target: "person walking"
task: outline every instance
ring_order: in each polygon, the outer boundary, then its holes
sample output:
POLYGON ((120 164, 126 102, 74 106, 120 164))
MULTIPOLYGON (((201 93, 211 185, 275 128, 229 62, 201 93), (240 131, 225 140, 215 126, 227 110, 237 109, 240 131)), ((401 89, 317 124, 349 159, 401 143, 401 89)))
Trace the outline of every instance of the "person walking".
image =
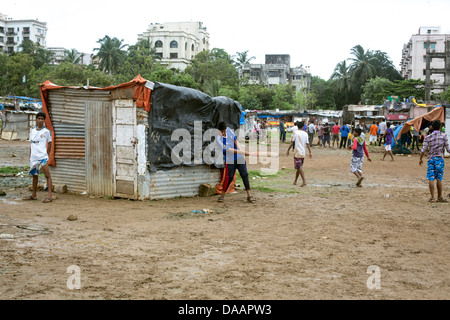
POLYGON ((431 202, 449 202, 442 197, 442 183, 445 165, 444 154, 444 150, 450 153, 450 149, 447 136, 441 130, 441 120, 436 120, 432 122, 433 132, 425 137, 419 160, 419 165, 423 165, 423 157, 426 151, 428 152, 427 173, 427 180, 429 180, 429 189, 431 196, 429 200, 431 202), (437 201, 435 200, 434 183, 435 179, 438 193, 437 201))
POLYGON ((287 151, 286 156, 289 156, 289 152, 292 147, 294 150, 294 167, 296 171, 295 179, 293 184, 296 185, 298 179, 300 175, 302 179, 302 183, 301 187, 306 186, 306 182, 305 175, 303 169, 304 161, 306 154, 306 148, 309 152, 309 157, 312 158, 311 150, 309 144, 308 134, 303 130, 303 122, 299 122, 299 128, 302 128, 294 132, 291 138, 291 143, 287 151))
POLYGON ((357 187, 361 187, 361 183, 364 179, 362 170, 362 166, 364 158, 364 152, 369 162, 372 162, 368 152, 365 141, 361 136, 361 128, 356 128, 354 132, 354 136, 352 145, 348 147, 354 151, 352 151, 351 166, 351 171, 358 179, 356 185, 357 187))

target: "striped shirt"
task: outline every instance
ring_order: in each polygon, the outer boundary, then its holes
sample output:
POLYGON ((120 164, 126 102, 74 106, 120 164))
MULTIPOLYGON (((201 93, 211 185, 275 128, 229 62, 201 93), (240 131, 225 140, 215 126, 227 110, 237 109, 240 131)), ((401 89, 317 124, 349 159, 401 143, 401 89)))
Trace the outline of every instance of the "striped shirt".
POLYGON ((447 136, 442 132, 438 130, 434 130, 431 134, 427 135, 424 139, 423 147, 421 151, 425 153, 428 149, 428 159, 435 157, 442 157, 443 159, 444 153, 444 147, 450 154, 450 149, 447 136))

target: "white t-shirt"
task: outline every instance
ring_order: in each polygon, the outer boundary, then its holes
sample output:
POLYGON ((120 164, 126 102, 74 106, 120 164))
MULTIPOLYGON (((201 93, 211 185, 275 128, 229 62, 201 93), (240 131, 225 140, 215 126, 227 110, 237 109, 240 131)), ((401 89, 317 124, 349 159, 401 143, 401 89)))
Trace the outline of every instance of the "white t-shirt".
POLYGON ((308 144, 308 135, 305 131, 301 130, 297 130, 292 134, 291 141, 294 141, 294 157, 299 158, 305 158, 306 154, 306 144, 308 144))
POLYGON ((292 132, 294 132, 298 130, 298 128, 299 127, 295 126, 292 128, 292 132))
POLYGON ((308 125, 308 132, 310 133, 314 133, 315 131, 315 125, 312 123, 308 125))
POLYGON ((47 143, 52 141, 51 133, 47 128, 43 127, 41 130, 37 130, 37 128, 33 128, 30 134, 31 148, 31 152, 30 161, 42 160, 43 159, 48 159, 47 148, 47 143))
POLYGON ((384 134, 386 131, 387 127, 385 122, 384 121, 380 123, 379 128, 380 134, 384 134))

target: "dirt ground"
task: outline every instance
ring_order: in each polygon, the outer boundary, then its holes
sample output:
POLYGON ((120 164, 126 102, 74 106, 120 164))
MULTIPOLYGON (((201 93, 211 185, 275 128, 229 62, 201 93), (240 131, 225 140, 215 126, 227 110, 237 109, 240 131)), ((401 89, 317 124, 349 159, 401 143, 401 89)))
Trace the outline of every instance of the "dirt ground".
MULTIPOLYGON (((364 161, 363 168, 365 178, 362 189, 355 186, 356 179, 349 170, 351 151, 312 147, 313 159, 307 159, 304 165, 308 186, 292 186, 294 177, 292 155, 285 157, 288 144, 283 144, 280 151, 280 166, 288 169, 276 179, 258 180, 258 185, 268 186, 254 190, 256 204, 246 203, 244 189, 227 196, 224 203, 217 203, 217 196, 205 198, 198 197, 156 201, 135 201, 94 197, 77 194, 55 194, 56 200, 49 204, 41 203, 47 192, 38 192, 39 201, 22 201, 22 197, 30 194, 27 188, 8 187, 0 200, 0 300, 55 299, 148 299, 219 300, 242 299, 246 300, 365 299, 450 299, 450 293, 450 204, 428 202, 429 196, 425 165, 419 166, 418 155, 396 156, 394 162, 381 160, 381 147, 370 147, 372 162, 364 161), (215 210, 213 214, 191 214, 191 210, 201 210, 205 208, 215 210), (78 215, 74 222, 66 219, 71 215, 78 215), (79 279, 81 288, 77 289, 75 279, 79 279), (273 192, 271 184, 282 190, 273 192)), ((0 141, 0 166, 28 164, 28 142, 0 141)), ((450 168, 444 174, 444 195, 450 193, 450 168)), ((259 170, 259 165, 248 165, 251 170, 259 170)))

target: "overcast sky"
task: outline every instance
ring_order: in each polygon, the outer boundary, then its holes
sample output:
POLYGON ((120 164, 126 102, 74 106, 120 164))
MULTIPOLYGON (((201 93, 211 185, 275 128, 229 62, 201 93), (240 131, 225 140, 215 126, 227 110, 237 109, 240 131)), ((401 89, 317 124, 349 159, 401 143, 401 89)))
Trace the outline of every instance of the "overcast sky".
POLYGON ((332 73, 337 63, 350 57, 350 49, 359 43, 364 49, 379 50, 387 53, 398 69, 403 46, 421 26, 441 26, 442 33, 450 34, 450 0, 312 0, 308 1, 296 0, 275 0, 271 1, 237 0, 220 1, 214 0, 179 0, 163 1, 159 0, 133 1, 99 0, 85 1, 63 1, 9 0, 1 3, 0 12, 14 19, 37 19, 48 23, 47 47, 57 47, 74 48, 81 52, 92 53, 94 48, 98 47, 97 40, 107 35, 121 39, 127 44, 136 44, 137 35, 146 31, 150 23, 201 21, 209 32, 211 48, 222 48, 231 55, 248 50, 248 55, 257 57, 251 63, 264 63, 265 54, 289 54, 291 58, 291 66, 310 66, 311 73, 327 80, 332 73))

